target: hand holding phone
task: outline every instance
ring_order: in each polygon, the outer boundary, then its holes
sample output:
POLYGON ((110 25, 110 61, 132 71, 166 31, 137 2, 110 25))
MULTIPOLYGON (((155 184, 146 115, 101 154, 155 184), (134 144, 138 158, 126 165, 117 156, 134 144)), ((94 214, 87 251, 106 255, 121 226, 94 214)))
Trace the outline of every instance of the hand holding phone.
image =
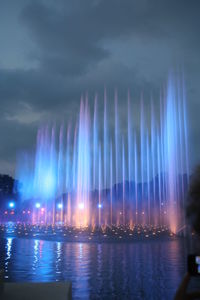
POLYGON ((200 254, 198 255, 189 255, 188 258, 188 273, 192 276, 200 276, 200 254))

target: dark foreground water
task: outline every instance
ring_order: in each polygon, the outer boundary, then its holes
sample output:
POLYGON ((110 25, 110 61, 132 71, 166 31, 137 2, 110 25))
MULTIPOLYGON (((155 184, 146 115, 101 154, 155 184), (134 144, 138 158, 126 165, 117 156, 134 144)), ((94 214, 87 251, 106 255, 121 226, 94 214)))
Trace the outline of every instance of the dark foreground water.
POLYGON ((29 239, 22 239, 9 237, 5 239, 0 239, 1 262, 4 266, 5 270, 5 277, 7 281, 59 281, 66 280, 72 282, 73 292, 73 299, 146 299, 151 300, 172 299, 176 289, 182 277, 186 270, 186 247, 184 239, 179 239, 164 241, 154 241, 127 243, 67 243, 29 239))

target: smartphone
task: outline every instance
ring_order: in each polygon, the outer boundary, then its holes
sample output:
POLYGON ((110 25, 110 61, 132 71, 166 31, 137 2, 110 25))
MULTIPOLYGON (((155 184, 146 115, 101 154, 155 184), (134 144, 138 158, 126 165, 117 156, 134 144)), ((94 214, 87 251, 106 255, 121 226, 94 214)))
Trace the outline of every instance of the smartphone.
POLYGON ((200 254, 198 255, 188 255, 188 273, 193 276, 200 276, 200 254))

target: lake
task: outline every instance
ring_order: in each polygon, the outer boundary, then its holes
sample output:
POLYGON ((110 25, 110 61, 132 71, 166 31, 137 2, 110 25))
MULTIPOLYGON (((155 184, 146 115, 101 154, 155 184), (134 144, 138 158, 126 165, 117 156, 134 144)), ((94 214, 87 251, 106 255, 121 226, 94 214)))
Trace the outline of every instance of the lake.
POLYGON ((73 290, 73 299, 146 299, 151 300, 172 299, 176 289, 179 284, 182 277, 186 271, 186 257, 187 259, 186 243, 184 239, 177 239, 162 241, 157 240, 151 241, 138 241, 131 243, 82 243, 70 242, 72 243, 8 237, 0 239, 1 263, 5 268, 5 281, 30 281, 34 282, 39 281, 71 281, 73 290))

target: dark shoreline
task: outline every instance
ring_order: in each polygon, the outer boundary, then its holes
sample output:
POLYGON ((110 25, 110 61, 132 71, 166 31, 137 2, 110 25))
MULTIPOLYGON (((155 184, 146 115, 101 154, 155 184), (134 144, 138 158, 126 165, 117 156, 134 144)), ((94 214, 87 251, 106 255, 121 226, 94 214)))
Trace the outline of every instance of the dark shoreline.
POLYGON ((93 244, 91 243, 100 244, 102 243, 107 244, 105 243, 114 244, 132 243, 136 243, 140 242, 142 243, 155 242, 159 242, 172 241, 177 240, 184 239, 184 237, 172 237, 174 238, 168 237, 157 238, 151 239, 152 238, 146 239, 148 238, 135 239, 129 240, 124 238, 119 240, 113 239, 112 238, 104 240, 102 239, 95 239, 91 240, 87 239, 64 239, 59 237, 53 238, 41 236, 34 237, 20 236, 22 237, 10 235, 2 236, 0 234, 0 239, 5 239, 9 238, 18 239, 37 240, 52 242, 71 243, 88 243, 93 244))

